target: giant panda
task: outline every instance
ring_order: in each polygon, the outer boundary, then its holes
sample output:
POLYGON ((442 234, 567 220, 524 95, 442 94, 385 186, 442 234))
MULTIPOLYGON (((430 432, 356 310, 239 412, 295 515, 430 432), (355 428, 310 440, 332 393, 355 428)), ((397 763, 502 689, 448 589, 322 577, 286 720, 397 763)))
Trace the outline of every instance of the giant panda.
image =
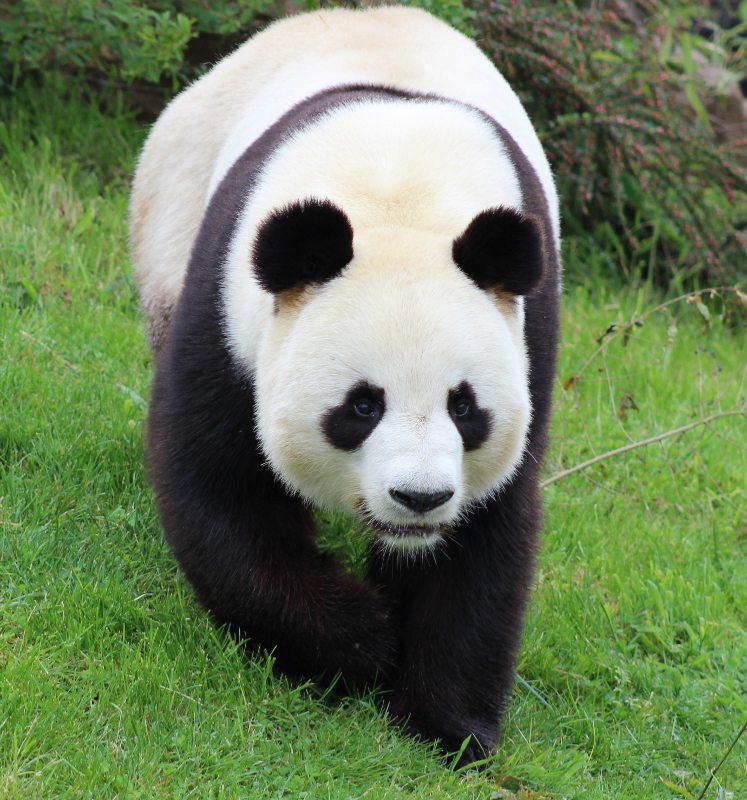
POLYGON ((131 238, 135 273, 156 365, 148 423, 148 467, 167 541, 197 596, 213 618, 254 647, 267 649, 285 672, 329 681, 339 674, 347 687, 381 685, 391 715, 417 737, 437 743, 445 754, 461 751, 460 765, 480 760, 497 745, 520 642, 541 518, 538 477, 546 442, 555 364, 560 273, 558 202, 548 162, 526 113, 504 78, 467 38, 423 11, 400 6, 317 11, 279 21, 257 35, 175 98, 152 129, 139 160, 131 200, 131 238), (365 522, 370 538, 366 580, 356 580, 317 546, 313 507, 343 510, 365 522))

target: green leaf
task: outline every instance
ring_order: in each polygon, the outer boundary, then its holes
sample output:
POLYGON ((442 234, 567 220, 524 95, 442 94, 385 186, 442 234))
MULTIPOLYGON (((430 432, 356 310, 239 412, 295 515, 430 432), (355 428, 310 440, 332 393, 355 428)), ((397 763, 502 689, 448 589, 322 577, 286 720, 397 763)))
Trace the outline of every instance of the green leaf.
POLYGON ((609 51, 596 50, 592 52, 591 57, 593 61, 616 63, 623 63, 624 59, 619 55, 609 51))
POLYGON ((147 408, 147 404, 143 398, 134 390, 120 383, 116 383, 117 388, 120 390, 135 407, 147 408))
POLYGON ((666 64, 671 56, 673 47, 673 34, 671 30, 669 30, 666 35, 661 45, 659 52, 659 60, 661 64, 666 64))
POLYGON ((694 84, 689 81, 685 85, 685 92, 692 107, 695 112, 699 122, 711 133, 714 133, 705 108, 701 101, 694 84))
POLYGON ((84 214, 74 227, 71 235, 76 238, 87 230, 90 226, 94 216, 94 207, 92 203, 87 208, 84 214))
POLYGON ((638 180, 635 176, 628 173, 622 173, 621 180, 625 195, 632 205, 641 212, 645 211, 647 205, 645 196, 638 180))
POLYGON ((676 792, 681 796, 688 798, 691 800, 695 800, 694 796, 688 791, 682 787, 678 785, 671 782, 663 777, 660 777, 661 781, 671 790, 676 792))
POLYGON ((22 280, 21 283, 26 292, 31 303, 38 303, 40 295, 38 290, 31 282, 26 280, 22 280))
POLYGON ((693 43, 691 35, 683 32, 680 39, 681 43, 683 67, 687 76, 691 78, 695 75, 695 66, 692 53, 693 43))

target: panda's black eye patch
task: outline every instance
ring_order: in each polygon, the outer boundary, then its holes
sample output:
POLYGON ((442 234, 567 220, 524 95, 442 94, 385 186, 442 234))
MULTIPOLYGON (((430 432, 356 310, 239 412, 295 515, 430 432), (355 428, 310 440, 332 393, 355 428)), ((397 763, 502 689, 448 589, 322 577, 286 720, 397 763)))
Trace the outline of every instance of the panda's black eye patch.
POLYGON ((329 443, 340 450, 353 451, 361 445, 379 423, 385 411, 384 390, 361 381, 350 389, 342 403, 326 412, 322 419, 322 427, 325 437, 329 443))
POLYGON ((492 413, 487 409, 483 409, 478 406, 474 390, 467 381, 463 381, 457 388, 450 391, 448 397, 448 410, 451 418, 460 434, 466 451, 471 451, 477 449, 487 440, 492 428, 492 413))

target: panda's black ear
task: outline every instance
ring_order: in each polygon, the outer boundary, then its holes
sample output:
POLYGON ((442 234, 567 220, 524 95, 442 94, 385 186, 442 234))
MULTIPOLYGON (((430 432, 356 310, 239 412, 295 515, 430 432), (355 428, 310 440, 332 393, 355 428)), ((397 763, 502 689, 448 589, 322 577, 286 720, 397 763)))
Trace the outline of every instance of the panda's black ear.
POLYGON ((307 199, 286 206, 273 212, 260 225, 254 244, 252 255, 257 278, 262 287, 273 294, 278 294, 292 288, 310 283, 322 283, 336 277, 353 258, 353 232, 350 222, 344 212, 328 200, 307 199))
POLYGON ((482 289, 497 289, 516 295, 524 295, 533 289, 541 280, 543 269, 543 253, 541 228, 535 219, 510 208, 502 207, 484 211, 475 217, 461 236, 454 240, 452 250, 453 259, 460 269, 482 289))

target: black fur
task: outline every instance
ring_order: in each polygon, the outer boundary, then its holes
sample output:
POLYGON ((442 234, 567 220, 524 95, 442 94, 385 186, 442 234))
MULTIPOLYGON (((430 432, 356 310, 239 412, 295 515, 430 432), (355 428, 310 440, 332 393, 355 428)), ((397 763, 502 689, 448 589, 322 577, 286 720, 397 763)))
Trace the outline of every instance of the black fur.
POLYGON ((457 389, 450 391, 448 399, 448 407, 450 415, 462 438, 465 450, 469 452, 478 449, 488 438, 492 429, 492 413, 487 409, 482 409, 478 405, 473 388, 467 381, 463 381, 457 389))
POLYGON ((539 283, 543 269, 543 254, 541 229, 535 220, 511 208, 503 207, 484 211, 476 216, 461 236, 454 241, 452 251, 454 262, 482 289, 498 289, 516 295, 525 295, 539 283))
POLYGON ((261 224, 253 248, 253 260, 258 281, 263 288, 275 294, 309 283, 322 283, 336 277, 353 258, 353 230, 346 215, 328 200, 306 199, 289 205, 274 212, 261 224))
POLYGON ((362 381, 351 388, 342 404, 330 410, 324 415, 322 426, 325 437, 334 447, 344 451, 354 451, 366 440, 383 417, 385 410, 385 391, 362 381), (367 408, 363 408, 364 403, 367 408))
MULTIPOLYGON (((459 763, 464 765, 482 757, 498 743, 501 719, 510 695, 534 564, 541 513, 538 474, 546 444, 557 344, 559 263, 547 206, 538 177, 519 147, 498 124, 484 114, 518 171, 525 213, 537 230, 542 263, 541 278, 530 292, 515 263, 503 274, 501 286, 510 291, 505 281, 525 291, 525 329, 533 413, 526 451, 513 479, 500 493, 472 511, 451 534, 434 560, 389 559, 378 547, 370 548, 368 581, 356 582, 316 547, 314 524, 307 502, 288 493, 270 469, 254 434, 254 388, 232 361, 223 336, 220 265, 224 262, 239 213, 263 163, 285 136, 339 104, 371 99, 421 101, 424 97, 379 87, 343 87, 309 98, 287 113, 248 149, 228 173, 209 204, 192 256, 183 290, 158 361, 149 417, 149 466, 167 539, 198 597, 215 619, 255 646, 272 650, 280 667, 295 674, 330 677, 339 671, 350 684, 362 685, 378 677, 388 689, 389 712, 416 735, 439 742, 445 754, 457 751, 466 737, 472 737, 459 763)), ((523 231, 513 220, 508 229, 523 231)), ((488 281, 478 269, 477 281, 488 281)))

